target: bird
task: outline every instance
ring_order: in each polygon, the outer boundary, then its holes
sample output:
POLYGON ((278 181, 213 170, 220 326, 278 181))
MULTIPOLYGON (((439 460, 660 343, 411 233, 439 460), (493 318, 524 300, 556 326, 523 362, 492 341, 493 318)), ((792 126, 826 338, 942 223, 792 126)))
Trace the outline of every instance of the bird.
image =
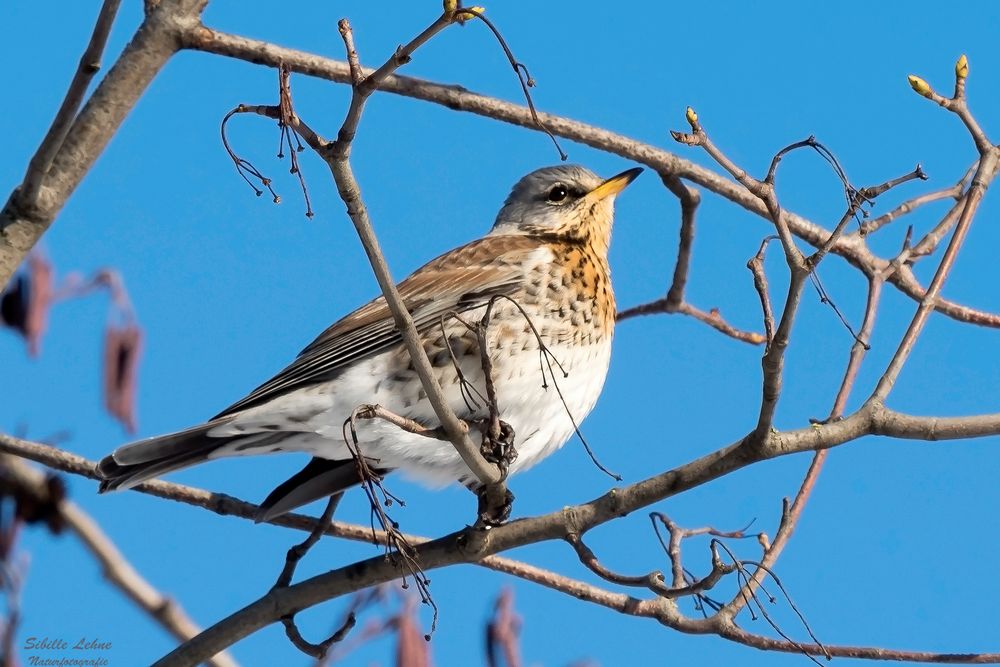
MULTIPOLYGON (((556 165, 535 170, 516 182, 487 234, 433 259, 397 285, 450 407, 469 424, 482 423, 491 416, 479 340, 483 340, 491 363, 497 416, 511 431, 513 451, 505 462, 508 476, 531 467, 566 443, 597 402, 609 368, 616 313, 608 260, 616 196, 643 171, 634 167, 605 180, 579 165, 556 165), (489 309, 489 316, 479 335, 476 327, 489 309)), ((379 296, 328 327, 283 370, 210 420, 177 432, 141 440, 117 448, 97 463, 101 492, 128 488, 170 472, 223 457, 302 451, 313 456, 303 469, 274 489, 259 507, 256 521, 269 521, 307 503, 340 494, 363 480, 343 427, 360 406, 375 405, 430 430, 440 426, 384 298, 379 296)), ((407 431, 382 419, 356 420, 357 451, 378 475, 397 470, 429 487, 440 487, 457 481, 476 491, 480 484, 450 442, 407 431)))

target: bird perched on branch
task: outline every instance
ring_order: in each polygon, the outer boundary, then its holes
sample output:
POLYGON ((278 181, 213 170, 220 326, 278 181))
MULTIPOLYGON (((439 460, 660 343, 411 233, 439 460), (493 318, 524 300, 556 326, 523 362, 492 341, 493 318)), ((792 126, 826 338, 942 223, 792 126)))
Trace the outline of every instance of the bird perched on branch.
MULTIPOLYGON (((469 424, 481 424, 491 416, 484 366, 491 366, 499 419, 513 430, 513 452, 506 457, 509 474, 528 468, 564 444, 596 403, 607 374, 616 312, 607 259, 615 198, 642 170, 636 167, 604 181, 581 166, 554 166, 533 171, 516 183, 487 235, 433 259, 397 286, 452 410, 469 424), (483 337, 490 364, 482 363, 477 322, 483 337)), ((122 446, 98 463, 102 491, 127 488, 162 474, 221 457, 284 452, 308 452, 314 457, 305 468, 272 492, 262 505, 257 520, 269 520, 306 503, 340 493, 362 480, 343 426, 360 405, 377 405, 432 432, 439 424, 383 297, 379 297, 328 327, 286 369, 204 424, 122 446)), ((383 419, 356 420, 357 450, 378 473, 399 470, 427 484, 442 485, 457 480, 473 488, 479 483, 450 442, 409 431, 383 419)))

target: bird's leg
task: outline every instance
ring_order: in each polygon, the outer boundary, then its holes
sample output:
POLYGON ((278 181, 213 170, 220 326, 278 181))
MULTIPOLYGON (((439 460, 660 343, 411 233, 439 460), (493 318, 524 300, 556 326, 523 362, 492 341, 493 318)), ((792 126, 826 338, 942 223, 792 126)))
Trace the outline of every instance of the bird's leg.
POLYGON ((507 422, 500 420, 481 419, 474 422, 481 429, 482 437, 480 452, 486 461, 498 465, 503 480, 507 477, 509 466, 517 459, 518 453, 514 445, 515 437, 515 432, 512 426, 507 422))
MULTIPOLYGON (((480 452, 485 460, 498 466, 503 480, 507 477, 510 464, 516 460, 518 454, 514 446, 515 434, 513 427, 506 422, 493 418, 477 419, 470 423, 479 427, 482 437, 480 452)), ((498 503, 496 498, 491 497, 488 487, 478 485, 469 487, 478 496, 477 526, 497 526, 505 523, 511 514, 514 496, 510 491, 506 489, 503 500, 498 503)))
POLYGON ((475 526, 480 527, 492 527, 501 525, 509 519, 512 511, 514 496, 509 489, 505 490, 505 495, 502 504, 495 508, 490 501, 488 490, 485 486, 478 485, 471 489, 478 496, 477 520, 475 526))

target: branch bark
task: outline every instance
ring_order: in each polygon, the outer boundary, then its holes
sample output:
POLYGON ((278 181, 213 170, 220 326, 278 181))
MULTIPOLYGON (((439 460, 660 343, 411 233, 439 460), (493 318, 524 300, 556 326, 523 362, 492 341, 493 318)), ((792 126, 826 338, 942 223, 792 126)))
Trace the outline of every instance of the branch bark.
MULTIPOLYGON (((160 592, 137 571, 100 527, 96 521, 74 503, 67 500, 60 500, 56 509, 60 515, 63 523, 79 540, 100 566, 105 579, 129 599, 155 622, 182 643, 199 634, 202 629, 193 622, 178 602, 160 592)), ((19 485, 40 495, 45 492, 45 475, 26 464, 21 458, 4 453, 0 458, 3 474, 19 485)), ((237 663, 224 651, 206 661, 212 667, 237 667, 237 663)))
MULTIPOLYGON (((205 29, 197 19, 207 0, 165 0, 147 5, 147 16, 134 38, 82 111, 75 114, 88 80, 74 80, 65 103, 19 189, 14 191, 0 214, 0 283, 5 283, 30 248, 46 230, 158 70, 180 48, 194 48, 274 66, 283 63, 296 70, 353 85, 355 95, 337 141, 329 144, 302 125, 292 127, 324 154, 392 309, 416 365, 426 358, 380 253, 347 158, 366 98, 378 88, 534 129, 541 125, 557 134, 652 166, 683 201, 681 239, 673 285, 664 302, 675 312, 682 312, 684 279, 689 260, 697 198, 683 181, 695 183, 771 220, 778 232, 793 278, 779 325, 765 357, 764 395, 752 449, 739 441, 685 465, 613 491, 587 503, 489 530, 467 529, 418 545, 416 554, 425 570, 461 562, 487 563, 495 553, 539 541, 580 536, 593 527, 759 461, 798 452, 821 452, 868 434, 926 440, 966 438, 1000 433, 1000 414, 955 418, 918 417, 894 412, 883 405, 930 313, 935 309, 961 321, 1000 327, 1000 317, 943 300, 940 292, 984 192, 1000 167, 1000 156, 965 105, 963 59, 959 63, 955 94, 950 100, 914 83, 916 91, 957 114, 969 131, 981 157, 958 216, 944 219, 926 239, 929 253, 954 223, 953 236, 930 286, 923 290, 901 256, 888 261, 871 253, 861 235, 843 235, 847 216, 831 231, 781 209, 773 192, 773 174, 785 150, 777 154, 764 181, 753 180, 716 150, 713 155, 745 188, 670 153, 607 131, 451 87, 391 74, 414 50, 452 20, 447 13, 376 71, 361 68, 352 41, 345 35, 349 64, 205 29), (780 382, 782 356, 805 276, 826 252, 838 254, 866 274, 877 288, 883 279, 920 302, 913 320, 870 400, 851 416, 809 428, 781 433, 771 427, 780 382), (799 238, 819 249, 807 259, 795 244, 799 238)), ((398 562, 380 556, 329 572, 290 587, 279 587, 177 649, 158 664, 189 664, 201 661, 255 630, 322 601, 400 576, 398 562)), ((733 625, 731 616, 682 623, 674 606, 667 599, 638 600, 565 579, 552 586, 625 613, 651 617, 687 632, 714 632, 734 641, 777 650, 803 650, 800 645, 751 635, 733 625)), ((483 460, 438 391, 435 409, 459 452, 484 484, 498 488, 499 474, 483 460)), ((92 464, 1 435, 0 450, 42 458, 92 477, 92 464)), ((84 60, 101 51, 117 0, 107 0, 84 60)), ((612 580, 635 586, 648 577, 622 577, 604 569, 578 540, 578 554, 612 580)), ((201 501, 223 513, 248 504, 227 497, 205 494, 201 501)), ((937 660, 978 661, 995 656, 983 655, 937 656, 937 660)), ((854 351, 841 393, 853 383, 854 351)), ((805 479, 799 496, 806 499, 815 473, 805 479)), ((795 523, 786 519, 778 535, 787 537, 795 523)), ((436 383, 420 374, 430 396, 436 383)), ((166 488, 161 482, 144 485, 146 491, 166 488)), ((839 396, 832 413, 838 416, 844 405, 839 396)), ((911 201, 910 211, 931 197, 911 201)), ((841 652, 878 650, 841 647, 841 652)), ((923 255, 907 251, 908 262, 923 255)), ((289 524, 302 519, 284 517, 289 524)))
MULTIPOLYGON (((427 542, 408 536, 425 571, 456 563, 474 563, 507 572, 622 613, 657 618, 672 612, 666 600, 639 600, 505 559, 498 559, 493 554, 540 541, 564 539, 570 533, 582 534, 591 528, 757 462, 779 456, 831 448, 869 434, 917 440, 951 440, 1000 434, 1000 413, 963 417, 924 417, 902 414, 877 404, 866 404, 862 409, 840 421, 787 432, 772 432, 766 442, 754 452, 740 445, 740 440, 694 461, 636 483, 613 490, 589 502, 544 515, 529 518, 485 531, 470 528, 427 542)), ((187 665, 203 661, 260 628, 276 621, 282 616, 332 598, 399 577, 395 564, 380 555, 272 592, 209 629, 156 664, 187 665)), ((208 508, 218 513, 254 519, 258 507, 231 497, 158 481, 142 484, 135 490, 208 508)), ((96 479, 94 463, 59 449, 0 434, 0 451, 31 459, 57 469, 96 479)), ((334 523, 329 533, 368 542, 372 536, 371 528, 334 523)), ((285 515, 272 523, 309 531, 316 521, 299 515, 285 515)), ((686 632, 714 632, 709 626, 687 625, 686 632)))
MULTIPOLYGON (((181 45, 180 36, 198 26, 198 18, 208 0, 162 0, 146 17, 126 48, 72 123, 58 149, 51 158, 51 164, 46 173, 38 178, 37 195, 31 198, 25 196, 26 189, 21 185, 13 191, 0 213, 0 285, 6 285, 28 252, 48 228, 73 192, 96 161, 122 122, 160 70, 181 45)), ((40 153, 41 161, 49 161, 47 143, 43 143, 40 153)), ((57 125, 65 121, 57 118, 57 125)))
MULTIPOLYGON (((759 448, 742 447, 742 439, 699 459, 636 483, 615 489, 587 503, 569 507, 557 512, 521 520, 485 531, 470 527, 415 547, 415 556, 424 571, 455 564, 476 562, 487 556, 521 546, 548 540, 563 539, 571 533, 581 534, 594 527, 759 461, 798 452, 830 448, 868 434, 891 435, 923 439, 951 435, 965 437, 1000 433, 1000 415, 986 415, 970 418, 921 418, 901 415, 876 404, 867 404, 865 408, 838 422, 784 433, 772 432, 759 448)), ((322 574, 284 589, 272 591, 208 629, 201 635, 156 663, 160 667, 189 665, 221 650, 285 615, 355 591, 394 579, 402 574, 396 563, 378 556, 322 574)), ((659 615, 666 600, 647 601, 647 615, 659 615)), ((628 602, 629 613, 641 614, 642 607, 628 602)))

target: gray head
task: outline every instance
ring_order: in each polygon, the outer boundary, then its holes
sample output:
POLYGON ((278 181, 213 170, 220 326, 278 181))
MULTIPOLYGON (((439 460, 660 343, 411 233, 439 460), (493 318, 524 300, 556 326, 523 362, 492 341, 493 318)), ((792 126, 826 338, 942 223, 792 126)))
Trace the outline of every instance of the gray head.
POLYGON ((536 234, 578 237, 593 233, 609 236, 615 196, 638 176, 642 168, 630 169, 609 179, 602 179, 588 169, 578 165, 559 165, 536 170, 523 177, 513 188, 496 218, 491 234, 536 234))

